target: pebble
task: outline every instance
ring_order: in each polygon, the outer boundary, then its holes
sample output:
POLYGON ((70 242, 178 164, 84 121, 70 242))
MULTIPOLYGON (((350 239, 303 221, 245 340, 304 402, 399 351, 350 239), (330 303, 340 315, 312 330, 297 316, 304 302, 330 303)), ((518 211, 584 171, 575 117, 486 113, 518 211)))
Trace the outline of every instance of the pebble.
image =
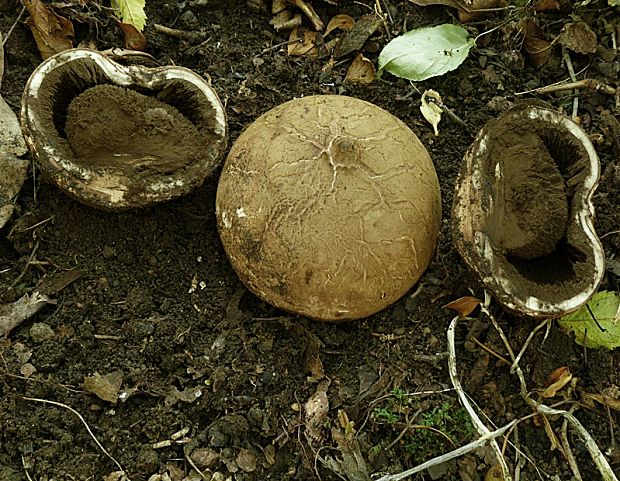
POLYGON ((46 323, 34 323, 30 330, 30 335, 32 339, 35 343, 41 343, 54 337, 55 333, 53 329, 46 323))

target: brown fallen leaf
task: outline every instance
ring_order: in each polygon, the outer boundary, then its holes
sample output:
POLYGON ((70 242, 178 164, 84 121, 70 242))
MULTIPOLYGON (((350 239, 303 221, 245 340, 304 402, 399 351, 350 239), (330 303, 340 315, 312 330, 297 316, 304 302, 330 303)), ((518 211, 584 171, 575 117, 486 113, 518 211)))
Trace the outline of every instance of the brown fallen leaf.
POLYGON ((338 14, 331 18, 326 28, 324 35, 325 37, 333 31, 338 29, 342 30, 349 31, 353 28, 355 24, 355 20, 350 16, 346 14, 338 14))
POLYGON ((123 33, 124 37, 124 45, 126 49, 139 51, 143 51, 146 49, 147 43, 146 37, 134 26, 130 24, 121 22, 121 21, 115 18, 118 26, 123 33))
POLYGON ((379 27, 382 23, 382 19, 379 15, 372 14, 368 15, 365 15, 358 19, 352 29, 344 34, 335 48, 333 53, 334 59, 339 59, 356 51, 360 51, 368 39, 379 27))
POLYGON ((474 0, 409 0, 414 4, 419 6, 438 5, 444 5, 450 7, 456 8, 460 10, 469 11, 470 7, 474 0))
POLYGON ((374 65, 370 60, 366 58, 360 53, 356 57, 348 68, 344 81, 345 84, 370 84, 376 79, 376 71, 374 65))
POLYGON ((44 59, 63 51, 72 48, 75 34, 72 22, 68 19, 57 14, 47 5, 41 0, 22 0, 23 3, 30 16, 25 23, 30 27, 42 57, 44 59))
POLYGON ((295 43, 288 44, 288 54, 291 56, 305 56, 303 55, 313 56, 317 55, 318 51, 316 45, 317 32, 311 31, 303 27, 299 27, 292 30, 288 40, 295 43), (298 42, 294 42, 295 40, 299 40, 298 42))
POLYGON ((532 5, 532 9, 537 12, 544 12, 554 10, 560 10, 560 5, 558 0, 536 0, 532 5))
POLYGON ((577 53, 583 54, 594 53, 596 52, 597 40, 595 32, 584 22, 580 21, 581 22, 568 23, 564 26, 559 37, 559 42, 567 48, 577 53))
POLYGON ((482 302, 478 299, 472 296, 466 296, 455 300, 443 306, 443 308, 451 309, 457 313, 461 318, 467 316, 472 313, 475 308, 479 306, 482 302))
POLYGON ((550 57, 552 44, 545 37, 544 33, 533 18, 527 18, 523 20, 522 24, 524 39, 524 48, 533 64, 537 67, 544 65, 550 57))
POLYGON ((567 366, 563 366, 553 371, 549 376, 545 384, 546 386, 541 395, 544 398, 550 398, 555 396, 559 390, 560 390, 569 383, 572 378, 572 374, 567 366))
POLYGON ((470 22, 478 19, 483 16, 493 12, 493 11, 507 6, 507 2, 504 0, 473 0, 467 10, 459 9, 459 21, 462 23, 470 22))

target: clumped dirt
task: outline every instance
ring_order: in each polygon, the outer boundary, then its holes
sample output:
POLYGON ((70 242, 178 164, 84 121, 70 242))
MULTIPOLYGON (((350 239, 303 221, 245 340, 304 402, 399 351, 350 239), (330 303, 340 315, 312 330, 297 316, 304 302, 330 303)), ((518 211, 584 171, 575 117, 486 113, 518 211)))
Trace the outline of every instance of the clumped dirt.
MULTIPOLYGON (((431 154, 441 184, 443 219, 438 248, 429 268, 417 286, 394 305, 362 321, 328 325, 288 315, 263 303, 246 290, 228 263, 216 230, 215 199, 219 171, 189 196, 150 208, 123 213, 105 213, 80 204, 31 173, 16 202, 16 212, 0 238, 0 302, 10 302, 46 283, 57 300, 17 328, 0 345, 0 479, 74 480, 100 480, 119 469, 96 445, 80 419, 66 408, 31 399, 59 402, 79 412, 96 437, 133 479, 184 479, 192 469, 188 459, 212 479, 262 480, 367 479, 370 473, 396 473, 453 447, 443 437, 424 439, 413 425, 428 424, 448 434, 456 445, 472 440, 446 370, 446 328, 453 314, 440 306, 463 295, 484 295, 452 247, 448 223, 455 180, 463 155, 479 128, 524 96, 515 94, 568 78, 558 47, 543 68, 534 67, 522 53, 515 25, 520 11, 506 23, 499 13, 470 27, 473 33, 504 25, 481 39, 462 66, 449 74, 413 85, 386 74, 368 87, 343 84, 347 62, 326 67, 328 57, 289 57, 284 49, 271 47, 289 38, 272 30, 266 9, 251 10, 244 2, 174 3, 148 0, 147 50, 162 64, 178 64, 208 76, 227 108, 231 143, 258 115, 292 98, 314 94, 344 94, 370 101, 396 115, 416 132, 431 154), (443 118, 437 138, 419 112, 420 92, 432 87, 465 125, 443 118), (117 378, 122 377, 115 405, 85 389, 84 380, 97 374, 117 378), (193 42, 164 35, 153 23, 202 32, 201 39, 193 42), (309 420, 306 414, 311 404, 325 409, 309 420)), ((498 426, 531 413, 520 397, 518 384, 505 361, 510 356, 488 319, 474 312, 475 319, 461 321, 457 334, 458 366, 463 385, 486 417, 498 426)), ((575 390, 565 389, 548 402, 575 401, 585 392, 619 396, 618 352, 584 350, 554 325, 535 334, 520 363, 531 391, 542 388, 551 372, 566 365, 577 379, 575 390)), ((594 200, 597 213, 596 227, 611 261, 620 250, 620 155, 618 109, 615 97, 591 89, 579 92, 579 114, 601 157, 601 182, 594 200)), ((600 50, 590 55, 571 54, 574 69, 617 87, 618 55, 608 34, 615 13, 602 1, 578 13, 599 35, 600 50)), ((571 478, 570 469, 559 449, 552 449, 540 419, 528 419, 518 424, 519 444, 527 456, 520 479, 571 478)), ((29 30, 19 21, 5 45, 7 66, 0 93, 17 113, 25 81, 41 60, 29 30)), ((76 23, 76 43, 93 38, 100 49, 122 46, 121 33, 102 11, 74 5, 62 11, 76 23)), ((583 401, 575 412, 618 471, 620 459, 612 433, 619 431, 616 411, 583 401)), ((415 27, 455 21, 444 6, 420 8, 407 1, 389 1, 389 36, 415 27)), ((481 479, 494 461, 490 452, 481 449, 432 473, 444 479, 481 479)), ((537 323, 502 312, 495 304, 492 309, 516 352, 537 323)), ((373 12, 375 1, 341 1, 338 7, 316 0, 313 4, 324 22, 341 12, 357 18, 373 12)), ((568 438, 584 479, 598 479, 598 472, 577 435, 568 438)), ((7 33, 21 9, 9 0, 0 2, 0 28, 7 33)), ((557 35, 568 10, 539 15, 549 36, 557 35)), ((570 113, 573 96, 565 92, 539 98, 570 113)), ((374 62, 388 35, 382 27, 364 52, 374 62)), ((619 289, 618 272, 609 270, 601 288, 619 289)), ((515 448, 508 444, 505 457, 514 466, 515 448)), ((549 418, 550 426, 559 434, 563 421, 549 418)))

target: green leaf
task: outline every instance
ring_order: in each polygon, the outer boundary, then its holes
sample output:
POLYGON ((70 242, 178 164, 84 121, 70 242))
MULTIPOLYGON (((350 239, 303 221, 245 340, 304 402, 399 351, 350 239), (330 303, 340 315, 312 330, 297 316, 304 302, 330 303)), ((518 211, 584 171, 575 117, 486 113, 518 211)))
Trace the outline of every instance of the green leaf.
POLYGON ((620 6, 620 0, 608 0, 608 4, 611 6, 620 6))
POLYGON ((419 81, 438 76, 455 69, 464 61, 474 43, 474 39, 470 39, 466 30, 459 26, 448 24, 444 24, 439 26, 422 28, 410 31, 390 41, 381 52, 378 61, 378 77, 385 70, 397 76, 415 81, 419 81))
POLYGON ((620 346, 620 297, 617 292, 601 291, 596 294, 580 309, 561 318, 558 323, 564 330, 575 334, 575 342, 589 348, 602 348, 613 349, 620 346), (592 312, 588 312, 588 306, 592 312), (593 315, 596 321, 592 319, 593 315))
POLYGON ((140 31, 143 31, 147 17, 144 10, 145 6, 145 0, 111 0, 112 7, 113 7, 123 23, 127 23, 132 25, 140 31))

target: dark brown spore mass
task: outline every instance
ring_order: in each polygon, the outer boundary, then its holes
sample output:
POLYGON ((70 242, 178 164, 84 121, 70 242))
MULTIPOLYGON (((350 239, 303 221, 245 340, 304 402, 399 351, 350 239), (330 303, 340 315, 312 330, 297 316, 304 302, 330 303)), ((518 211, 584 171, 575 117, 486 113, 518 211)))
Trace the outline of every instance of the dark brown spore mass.
POLYGON ((557 165, 541 139, 536 133, 528 131, 504 131, 502 136, 491 143, 489 153, 495 172, 489 173, 495 182, 495 191, 492 212, 487 221, 486 227, 487 233, 495 247, 503 250, 506 254, 525 259, 532 259, 550 254, 565 235, 569 212, 569 207, 565 183, 557 165))

